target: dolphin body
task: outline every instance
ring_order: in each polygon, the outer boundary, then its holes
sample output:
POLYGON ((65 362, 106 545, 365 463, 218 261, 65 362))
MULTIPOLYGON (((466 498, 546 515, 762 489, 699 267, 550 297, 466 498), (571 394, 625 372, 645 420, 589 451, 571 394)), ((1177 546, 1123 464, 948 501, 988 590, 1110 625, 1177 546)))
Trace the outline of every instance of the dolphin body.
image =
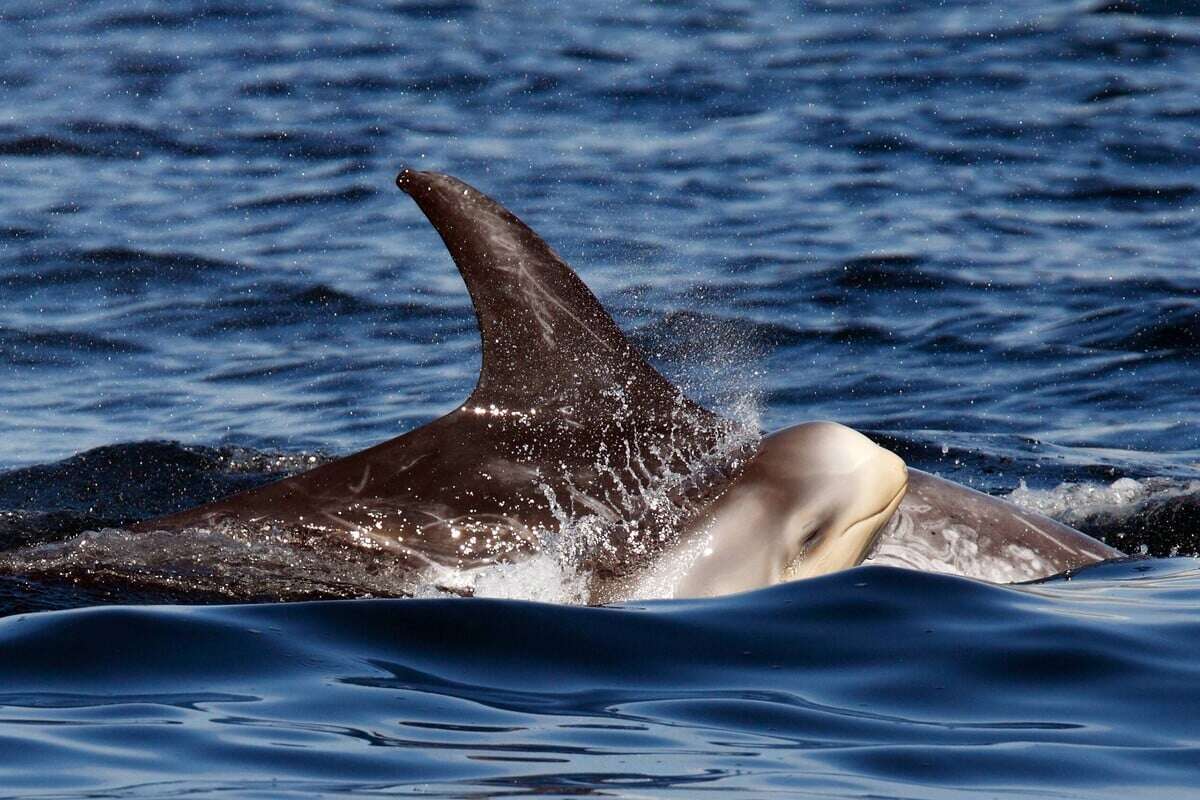
POLYGON ((907 493, 881 534, 865 563, 895 566, 960 575, 996 583, 1012 583, 1040 579, 1101 561, 1124 557, 1123 553, 1046 516, 910 467, 907 493))
POLYGON ((1120 554, 1077 532, 960 486, 907 469, 900 458, 847 427, 830 422, 805 423, 762 438, 698 406, 648 364, 570 267, 519 218, 476 189, 448 175, 405 170, 396 179, 439 232, 469 290, 482 338, 482 365, 477 385, 466 401, 451 413, 387 442, 267 486, 134 526, 141 531, 238 526, 299 532, 318 541, 352 543, 394 555, 399 565, 438 583, 476 568, 515 561, 567 539, 591 578, 586 597, 593 603, 651 594, 690 597, 726 594, 855 566, 873 552, 882 561, 970 574, 972 562, 961 524, 948 535, 945 521, 966 513, 974 527, 977 561, 980 549, 999 549, 998 562, 1013 556, 1014 541, 1034 554, 1013 577, 1039 577, 1120 554), (937 537, 955 536, 957 560, 937 557, 946 547, 937 537), (1032 527, 1045 539, 1027 542, 1032 527))

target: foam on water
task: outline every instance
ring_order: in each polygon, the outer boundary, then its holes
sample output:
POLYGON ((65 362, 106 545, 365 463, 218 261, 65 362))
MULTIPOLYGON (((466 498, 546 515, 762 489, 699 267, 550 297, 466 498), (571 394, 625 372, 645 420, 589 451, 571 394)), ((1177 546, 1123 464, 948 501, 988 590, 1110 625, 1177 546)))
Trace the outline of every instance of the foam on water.
POLYGON ((1127 518, 1142 503, 1150 501, 1162 501, 1200 494, 1200 481, 1186 481, 1163 478, 1136 479, 1127 477, 1118 479, 1108 484, 1084 482, 1078 483, 1061 483, 1052 489, 1030 489, 1022 479, 1017 488, 1007 495, 1007 499, 1020 506, 1073 525, 1097 514, 1104 514, 1115 520, 1127 518))
POLYGON ((1018 505, 1046 515, 1103 539, 1124 552, 1136 555, 1172 556, 1200 556, 1200 481, 1165 477, 1132 478, 1126 477, 1108 483, 1066 482, 1049 489, 1030 489, 1023 480, 1006 498, 1018 505))

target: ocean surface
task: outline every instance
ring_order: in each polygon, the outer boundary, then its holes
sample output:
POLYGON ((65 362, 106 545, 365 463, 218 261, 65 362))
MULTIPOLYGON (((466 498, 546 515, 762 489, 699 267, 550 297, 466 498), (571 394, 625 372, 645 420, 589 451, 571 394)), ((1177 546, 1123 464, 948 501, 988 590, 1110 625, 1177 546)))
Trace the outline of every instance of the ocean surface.
POLYGON ((7 1, 0 8, 0 743, 0 797, 711 797, 1200 797, 1200 6, 1192 0, 1099 0, 1095 2, 499 3, 483 0, 320 3, 303 0, 7 1), (468 296, 437 235, 392 181, 401 166, 450 172, 507 204, 563 254, 655 364, 702 402, 756 418, 763 429, 831 418, 865 431, 916 466, 1052 515, 1139 557, 1033 585, 1001 586, 875 566, 713 601, 653 600, 597 609, 557 604, 560 572, 521 572, 483 598, 399 598, 387 572, 284 543, 134 536, 121 526, 268 481, 397 435, 456 407, 475 384, 480 348, 468 296))

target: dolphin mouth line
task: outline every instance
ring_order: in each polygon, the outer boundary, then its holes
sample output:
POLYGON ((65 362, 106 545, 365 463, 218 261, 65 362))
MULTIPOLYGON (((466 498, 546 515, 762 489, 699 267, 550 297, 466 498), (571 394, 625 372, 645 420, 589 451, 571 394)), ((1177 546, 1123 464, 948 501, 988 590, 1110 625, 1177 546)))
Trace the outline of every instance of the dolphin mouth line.
POLYGON ((857 525, 874 518, 890 510, 892 514, 895 510, 893 506, 897 506, 907 492, 909 485, 906 469, 906 474, 903 483, 893 497, 887 503, 882 510, 859 521, 853 524, 857 525))
MULTIPOLYGON (((838 539, 855 536, 859 530, 874 527, 873 534, 853 560, 841 568, 850 568, 859 565, 875 546, 889 519, 893 516, 908 490, 909 483, 907 473, 902 484, 881 509, 849 524, 834 538, 838 539)), ((815 554, 815 550, 806 550, 786 565, 783 574, 783 581, 793 581, 824 574, 827 570, 812 572, 806 572, 810 556, 815 554)), ((829 540, 826 535, 821 535, 821 541, 829 540)), ((819 555, 815 562, 820 563, 819 555)))
MULTIPOLYGON (((859 564, 869 551, 875 546, 880 534, 904 497, 908 488, 908 480, 906 475, 903 484, 898 490, 880 510, 864 517, 846 526, 840 535, 844 537, 856 533, 858 529, 875 524, 875 530, 870 540, 863 549, 857 560, 859 564)), ((858 566, 856 562, 848 566, 858 566)))

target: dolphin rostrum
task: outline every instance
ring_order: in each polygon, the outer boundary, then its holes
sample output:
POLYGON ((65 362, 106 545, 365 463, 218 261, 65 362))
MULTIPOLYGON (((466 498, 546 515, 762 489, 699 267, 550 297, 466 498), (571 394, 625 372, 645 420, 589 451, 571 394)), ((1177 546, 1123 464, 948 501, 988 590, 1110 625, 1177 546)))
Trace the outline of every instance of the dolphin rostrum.
MULTIPOLYGON (((518 560, 570 537, 577 557, 591 576, 587 599, 601 601, 649 593, 688 597, 729 593, 854 566, 866 557, 903 500, 910 478, 902 460, 849 428, 830 422, 805 423, 764 438, 695 404, 646 362, 571 268, 517 216, 466 183, 441 173, 405 171, 396 180, 439 232, 465 282, 476 313, 482 342, 482 365, 477 385, 463 404, 446 415, 397 438, 270 485, 134 526, 141 531, 233 526, 291 531, 382 551, 416 573, 445 584, 472 568, 518 560)), ((1079 548, 1074 566, 1108 555, 1079 548)), ((1013 511, 993 499, 997 519, 1013 511)), ((963 488, 947 483, 951 504, 963 488)))

